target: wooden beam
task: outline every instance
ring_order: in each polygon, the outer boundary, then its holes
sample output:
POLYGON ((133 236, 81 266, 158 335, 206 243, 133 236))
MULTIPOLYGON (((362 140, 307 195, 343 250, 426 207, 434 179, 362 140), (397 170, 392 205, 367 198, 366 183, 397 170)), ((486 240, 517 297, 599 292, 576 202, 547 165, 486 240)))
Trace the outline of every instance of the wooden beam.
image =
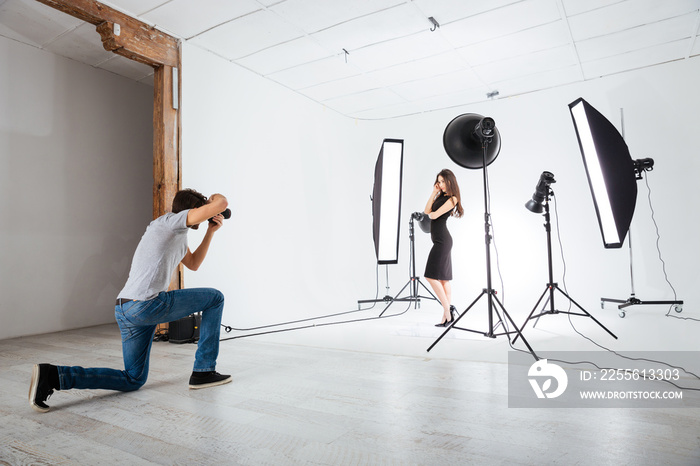
POLYGON ((178 40, 148 25, 110 7, 93 0, 37 0, 39 2, 94 25, 101 37, 105 50, 113 52, 139 62, 152 66, 167 65, 173 67, 178 67, 178 40))
POLYGON ((176 155, 179 144, 178 125, 178 111, 173 108, 173 94, 172 90, 173 82, 173 68, 165 65, 156 68, 154 76, 154 110, 153 117, 154 133, 153 138, 154 154, 163 154, 169 156, 154 157, 153 164, 154 185, 153 190, 153 212, 154 218, 170 210, 171 204, 180 184, 180 160, 176 155))
MULTIPOLYGON (((180 116, 179 111, 173 108, 173 72, 178 73, 179 69, 164 65, 156 68, 154 76, 154 110, 153 119, 154 133, 153 138, 154 154, 163 154, 162 158, 154 156, 153 165, 154 184, 153 189, 153 217, 156 218, 171 210, 172 201, 176 193, 181 187, 180 126, 180 116)), ((169 289, 182 289, 184 285, 184 273, 181 265, 174 272, 169 289)), ((181 95, 178 89, 177 95, 181 95)))
MULTIPOLYGON (((173 197, 181 187, 181 139, 179 102, 173 102, 174 96, 181 96, 181 81, 180 77, 181 61, 180 41, 116 10, 93 0, 37 0, 37 1, 82 20, 95 25, 105 49, 131 59, 154 67, 153 156, 153 219, 170 211, 173 197), (173 73, 178 76, 175 94, 173 85, 173 73)), ((184 287, 182 267, 178 267, 169 289, 179 289, 184 287)))

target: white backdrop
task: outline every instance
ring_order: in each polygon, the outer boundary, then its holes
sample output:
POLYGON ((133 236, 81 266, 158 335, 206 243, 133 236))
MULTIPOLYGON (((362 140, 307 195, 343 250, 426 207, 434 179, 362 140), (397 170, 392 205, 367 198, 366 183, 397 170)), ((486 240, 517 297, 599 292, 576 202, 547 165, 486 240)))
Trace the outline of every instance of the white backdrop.
MULTIPOLYGON (((630 292, 628 244, 618 250, 604 249, 567 104, 582 96, 620 128, 620 108, 624 109, 626 138, 633 158, 653 157, 657 166, 648 176, 668 277, 685 304, 682 316, 700 318, 697 264, 700 254, 697 240, 700 223, 696 186, 700 94, 695 83, 700 72, 699 58, 503 100, 384 121, 356 121, 341 116, 215 56, 185 44, 183 66, 183 183, 207 193, 221 192, 228 196, 234 216, 218 234, 205 265, 196 273, 186 272, 186 286, 211 286, 221 289, 228 298, 223 322, 239 329, 357 309, 357 299, 374 298, 376 282, 370 199, 374 166, 382 138, 404 138, 404 180, 400 264, 388 267, 392 295, 408 280, 408 220, 411 212, 422 210, 438 170, 450 167, 457 175, 466 212, 462 219, 449 219, 448 226, 454 239, 454 305, 463 310, 486 285, 485 276, 482 171, 461 169, 448 158, 442 147, 442 134, 447 124, 460 113, 477 113, 494 118, 502 138, 501 154, 489 168, 491 211, 497 252, 492 252, 494 285, 516 322, 522 323, 547 283, 546 245, 543 218, 524 209, 543 170, 554 172, 558 221, 566 267, 565 284, 572 297, 621 337, 615 342, 587 318, 573 318, 578 327, 618 349, 695 349, 694 336, 700 322, 664 318, 669 307, 635 307, 621 320, 615 308, 600 309, 600 297, 627 298, 630 292)), ((420 353, 437 332, 431 325, 440 318, 440 308, 431 302, 392 321, 318 328, 270 335, 267 340, 375 351, 420 353)), ((638 297, 649 300, 673 299, 658 254, 645 181, 641 181, 634 220, 635 286, 638 297)), ((531 337, 548 341, 565 335, 567 348, 585 347, 564 316, 548 316, 541 333, 531 337)), ((429 237, 418 230, 416 240, 417 272, 421 274, 430 246, 429 237)), ((555 223, 553 232, 555 281, 562 283, 563 267, 555 223)), ((385 268, 381 267, 379 295, 384 295, 385 268)), ((190 234, 191 246, 196 246, 200 237, 190 234)), ((558 309, 568 305, 560 296, 558 309)), ((475 336, 476 349, 484 338, 475 336)))

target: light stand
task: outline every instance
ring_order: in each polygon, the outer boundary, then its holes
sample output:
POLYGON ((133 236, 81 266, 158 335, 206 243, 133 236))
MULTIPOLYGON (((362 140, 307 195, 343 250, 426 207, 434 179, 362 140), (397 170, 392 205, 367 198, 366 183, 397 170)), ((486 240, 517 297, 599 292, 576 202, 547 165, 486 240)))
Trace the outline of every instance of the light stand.
MULTIPOLYGON (((450 330, 455 329, 481 334, 489 338, 516 333, 520 336, 535 360, 539 359, 496 295, 496 291, 492 287, 491 264, 490 250, 492 237, 490 233, 490 218, 487 175, 487 155, 489 147, 497 133, 493 119, 471 114, 467 114, 456 118, 449 124, 445 132, 444 143, 449 156, 457 163, 467 168, 482 167, 483 182, 486 267, 487 286, 467 308, 456 318, 427 350, 429 352, 450 330), (478 301, 485 296, 487 300, 488 327, 485 331, 466 328, 456 326, 459 322, 478 301), (474 164, 474 162, 467 159, 469 139, 476 138, 480 143, 482 151, 480 163, 474 164), (467 149, 461 152, 451 145, 453 138, 462 138, 461 144, 467 143, 467 149), (511 324, 514 330, 508 330, 505 326, 498 307, 511 324), (503 324, 503 332, 496 333, 497 328, 503 324), (494 312, 499 319, 494 323, 494 312), (479 121, 474 125, 470 125, 475 119, 479 121)), ((495 153, 491 158, 492 162, 497 154, 498 147, 495 153)))
POLYGON ((432 299, 439 301, 434 295, 420 279, 416 274, 414 226, 414 219, 423 214, 419 213, 415 213, 410 216, 409 225, 410 259, 411 263, 411 275, 408 281, 394 297, 386 296, 381 300, 362 300, 358 301, 358 309, 364 303, 383 301, 388 303, 379 315, 380 318, 394 302, 413 302, 416 309, 419 308, 421 298, 428 299, 432 299), (423 287, 430 295, 430 297, 419 295, 419 285, 423 287), (400 298, 399 297, 410 285, 410 296, 400 298))
POLYGON ((530 210, 536 213, 541 213, 542 209, 540 198, 543 197, 544 203, 544 209, 545 227, 547 239, 548 268, 549 272, 549 281, 532 310, 523 324, 520 329, 520 334, 512 341, 515 342, 522 333, 525 326, 530 319, 538 319, 542 316, 562 313, 572 315, 589 317, 607 332, 617 340, 617 337, 575 301, 553 281, 553 269, 550 214, 549 205, 550 196, 554 194, 548 183, 554 182, 553 175, 549 172, 544 172, 541 177, 532 200, 527 202, 526 207, 530 210), (556 310, 554 300, 556 290, 562 294, 583 313, 556 310), (548 293, 548 296, 540 313, 536 315, 534 315, 540 303, 548 293), (548 303, 550 308, 544 311, 548 303))
MULTIPOLYGON (((373 229, 373 237, 378 265, 397 264, 399 251, 401 200, 402 177, 403 171, 403 139, 384 139, 375 165, 373 190, 370 199, 372 203, 373 229)), ((363 300, 358 302, 358 311, 361 303, 390 302, 392 298, 388 294, 389 288, 387 276, 387 294, 381 299, 363 300)))
MULTIPOLYGON (((635 305, 670 305, 674 306, 675 311, 679 313, 682 312, 683 300, 661 301, 645 301, 638 299, 635 295, 632 244, 631 229, 628 229, 628 235, 627 233, 629 251, 630 265, 630 274, 631 290, 630 297, 626 300, 607 298, 601 298, 601 308, 604 308, 606 302, 618 303, 619 317, 624 318, 626 314, 625 308, 635 305)), ((653 170, 653 159, 646 158, 634 161, 635 177, 638 180, 642 179, 642 172, 653 170)))

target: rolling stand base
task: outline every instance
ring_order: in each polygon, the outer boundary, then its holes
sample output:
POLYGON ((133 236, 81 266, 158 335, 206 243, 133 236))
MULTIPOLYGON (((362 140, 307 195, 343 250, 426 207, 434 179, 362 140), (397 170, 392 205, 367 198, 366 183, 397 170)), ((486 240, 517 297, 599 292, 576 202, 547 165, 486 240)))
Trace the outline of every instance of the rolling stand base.
POLYGON ((606 298, 601 298, 601 308, 604 308, 606 302, 616 303, 618 304, 619 314, 620 318, 624 318, 626 314, 625 308, 635 305, 670 305, 674 306, 674 310, 678 313, 682 312, 684 303, 682 300, 678 301, 643 301, 633 296, 625 300, 606 298))

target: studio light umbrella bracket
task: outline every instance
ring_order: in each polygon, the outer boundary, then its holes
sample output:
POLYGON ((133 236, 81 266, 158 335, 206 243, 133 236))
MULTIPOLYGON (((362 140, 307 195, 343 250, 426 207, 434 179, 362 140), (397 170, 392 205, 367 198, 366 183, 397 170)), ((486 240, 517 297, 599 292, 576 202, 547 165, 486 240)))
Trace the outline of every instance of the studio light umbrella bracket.
POLYGON ((517 333, 535 360, 539 359, 496 295, 496 291, 492 288, 491 261, 491 254, 490 207, 489 202, 487 168, 496 158, 500 151, 500 133, 496 127, 494 119, 471 113, 456 116, 447 126, 443 135, 443 143, 446 153, 456 164, 468 169, 481 169, 483 181, 485 246, 486 258, 486 277, 487 285, 471 304, 462 312, 432 344, 427 351, 431 350, 449 331, 456 329, 481 334, 490 338, 504 335, 509 338, 510 334, 517 333), (479 301, 482 297, 486 297, 488 325, 485 329, 474 329, 457 326, 459 323, 479 301))
POLYGON ((545 221, 544 227, 546 231, 549 280, 538 300, 520 329, 520 334, 513 339, 514 343, 523 331, 527 323, 532 319, 536 319, 534 327, 542 316, 558 314, 562 313, 577 316, 584 316, 590 318, 612 336, 617 339, 615 335, 575 301, 554 282, 553 275, 552 245, 551 236, 550 210, 549 205, 550 197, 554 194, 551 188, 551 184, 556 182, 552 173, 548 171, 544 171, 541 175, 531 199, 526 202, 525 207, 530 211, 534 213, 543 214, 545 221), (557 291, 569 300, 580 312, 563 311, 556 309, 555 302, 555 293, 557 291), (547 296, 542 309, 538 314, 535 314, 545 296, 547 296))

